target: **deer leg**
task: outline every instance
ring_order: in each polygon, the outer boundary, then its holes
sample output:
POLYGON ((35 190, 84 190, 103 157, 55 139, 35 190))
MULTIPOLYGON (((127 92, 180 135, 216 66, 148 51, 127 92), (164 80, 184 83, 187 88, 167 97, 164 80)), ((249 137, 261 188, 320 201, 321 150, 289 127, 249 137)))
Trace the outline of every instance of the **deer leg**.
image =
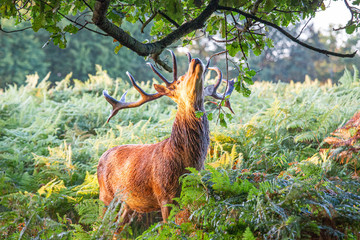
POLYGON ((125 203, 123 213, 121 214, 120 219, 119 228, 115 231, 114 236, 115 236, 121 233, 121 232, 124 228, 124 226, 130 222, 133 214, 134 212, 125 202, 124 205, 125 203))
POLYGON ((123 212, 121 216, 121 220, 120 225, 124 225, 130 222, 132 215, 134 212, 128 205, 124 203, 125 204, 123 212))
POLYGON ((171 207, 165 205, 170 204, 173 202, 170 200, 164 200, 162 201, 161 202, 161 212, 164 224, 165 223, 167 223, 167 221, 171 208, 171 207))

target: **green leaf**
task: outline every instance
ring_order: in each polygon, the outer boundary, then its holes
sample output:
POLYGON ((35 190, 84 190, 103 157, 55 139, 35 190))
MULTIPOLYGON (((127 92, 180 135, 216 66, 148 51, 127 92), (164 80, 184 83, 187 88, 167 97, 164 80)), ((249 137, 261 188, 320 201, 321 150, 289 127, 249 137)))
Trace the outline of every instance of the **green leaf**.
POLYGON ((229 55, 233 57, 240 51, 239 43, 238 42, 234 42, 231 44, 226 45, 227 50, 229 51, 229 55))
POLYGON ((227 112, 226 117, 231 121, 233 118, 232 114, 228 113, 227 112))
POLYGON ((273 40, 269 38, 266 38, 265 40, 266 44, 269 48, 273 48, 274 47, 273 42, 273 40))
POLYGON ((246 56, 248 56, 249 52, 249 47, 247 43, 243 42, 241 44, 241 48, 246 56))
POLYGON ((253 85, 254 83, 251 78, 245 76, 244 79, 245 82, 250 85, 253 85))
POLYGON ((189 44, 190 41, 188 39, 184 39, 182 45, 183 47, 189 44))
POLYGON ((355 25, 351 25, 346 27, 346 32, 347 34, 351 34, 355 31, 356 27, 355 25))
POLYGON ((256 47, 253 49, 253 53, 257 56, 259 56, 260 55, 262 51, 260 47, 256 47))
POLYGON ((273 0, 268 0, 265 2, 264 9, 266 12, 269 12, 274 8, 275 4, 273 0))
POLYGON ((209 113, 208 115, 207 113, 207 117, 209 121, 213 120, 213 113, 209 113))
POLYGON ((238 77, 238 81, 235 82, 235 86, 234 86, 236 91, 239 92, 240 92, 242 81, 242 76, 239 75, 238 77))
POLYGON ((184 9, 181 1, 179 0, 161 0, 160 2, 161 6, 165 8, 166 10, 166 12, 170 18, 174 20, 178 23, 181 24, 183 20, 184 17, 183 10, 184 9))
POLYGON ((322 2, 321 4, 321 8, 324 12, 326 9, 326 7, 324 2, 322 2))
POLYGON ((197 118, 201 118, 204 114, 205 113, 201 111, 197 111, 196 110, 195 115, 197 118))
POLYGON ((250 96, 251 92, 251 90, 245 86, 246 85, 242 82, 240 85, 240 87, 239 92, 243 94, 243 96, 248 97, 250 96))
POLYGON ((224 113, 220 113, 219 116, 220 121, 220 125, 223 127, 227 127, 227 124, 225 120, 224 113))
POLYGON ((78 28, 71 24, 67 25, 63 30, 66 32, 73 33, 74 34, 78 32, 78 28))
POLYGON ((44 14, 39 14, 39 15, 33 18, 32 27, 32 28, 34 31, 35 32, 40 31, 38 30, 44 26, 46 22, 45 23, 45 18, 44 14))
POLYGON ((58 46, 59 44, 59 48, 63 49, 67 48, 66 47, 67 42, 65 38, 62 40, 60 39, 58 46))
POLYGON ((246 72, 248 75, 248 76, 252 77, 256 75, 256 71, 254 70, 250 70, 246 72))
POLYGON ((119 50, 124 46, 121 44, 120 44, 114 48, 114 53, 117 54, 118 54, 119 50))

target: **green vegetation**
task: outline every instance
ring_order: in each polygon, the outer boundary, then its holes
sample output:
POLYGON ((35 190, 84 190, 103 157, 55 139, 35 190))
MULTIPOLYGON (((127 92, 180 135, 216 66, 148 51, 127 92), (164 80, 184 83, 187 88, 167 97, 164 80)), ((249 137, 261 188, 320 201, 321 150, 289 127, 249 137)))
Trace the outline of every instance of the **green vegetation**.
MULTIPOLYGON (((308 78, 304 83, 280 83, 257 82, 251 86, 252 94, 247 98, 239 94, 232 94, 232 105, 236 115, 228 115, 227 128, 216 126, 218 111, 210 101, 206 106, 215 119, 211 123, 211 143, 206 169, 200 172, 190 169, 191 173, 182 178, 183 190, 168 224, 154 224, 144 232, 147 218, 143 217, 124 229, 120 237, 146 239, 260 239, 327 239, 359 239, 360 223, 359 153, 355 153, 346 164, 341 164, 324 152, 319 153, 320 148, 330 148, 322 140, 353 116, 360 106, 360 83, 356 68, 353 75, 347 70, 337 86, 330 83, 321 84, 308 78), (180 210, 190 217, 190 221, 175 221, 180 210)), ((98 199, 98 189, 96 175, 97 162, 103 152, 113 146, 130 143, 152 143, 160 141, 169 136, 176 109, 171 100, 164 98, 138 108, 120 111, 115 120, 105 125, 110 107, 100 93, 107 88, 116 98, 129 88, 129 101, 137 99, 139 94, 122 79, 113 80, 98 65, 96 73, 83 83, 68 76, 51 88, 47 78, 40 81, 37 75, 27 76, 27 85, 10 87, 0 93, 0 157, 1 161, 0 184, 0 237, 7 239, 109 239, 117 226, 113 220, 121 205, 116 198, 101 219, 103 206, 98 199)), ((149 82, 141 84, 145 91, 152 92, 149 82)), ((359 140, 353 145, 358 148, 359 140)))
MULTIPOLYGON (((99 64, 112 75, 118 75, 127 71, 137 73, 137 79, 149 79, 148 69, 144 67, 144 59, 128 49, 124 48, 116 54, 111 46, 115 46, 111 39, 88 31, 83 31, 68 37, 68 45, 66 49, 61 49, 51 43, 47 44, 50 38, 47 32, 41 30, 38 32, 26 31, 10 34, 4 33, 0 31, 0 55, 2 59, 0 62, 0 88, 5 88, 7 85, 16 83, 19 85, 24 85, 26 80, 25 75, 33 74, 36 72, 42 77, 51 72, 49 80, 52 84, 63 79, 68 73, 72 72, 72 79, 78 79, 85 82, 89 73, 95 74, 95 65, 99 64)), ((1 21, 4 28, 10 26, 14 21, 1 21)), ((148 31, 141 35, 145 38, 149 36, 148 31)), ((133 35, 137 36, 139 34, 132 29, 133 35)))
MULTIPOLYGON (((148 81, 155 75, 145 65, 144 59, 128 49, 122 47, 116 55, 111 47, 103 47, 118 45, 110 39, 88 31, 82 31, 68 37, 68 45, 66 49, 61 49, 51 44, 42 47, 49 39, 49 34, 41 30, 37 33, 27 31, 10 34, 0 32, 0 40, 2 61, 0 61, 0 88, 6 88, 7 85, 15 83, 22 85, 27 84, 25 75, 38 73, 41 78, 51 71, 49 80, 52 84, 63 79, 68 73, 72 72, 72 79, 86 80, 89 73, 94 74, 94 65, 99 64, 112 76, 125 76, 125 72, 136 73, 136 81, 148 81)), ((323 82, 330 78, 334 81, 338 80, 346 67, 351 68, 352 65, 360 66, 360 57, 356 56, 351 59, 328 57, 309 50, 299 48, 288 40, 282 38, 281 34, 271 30, 268 35, 276 44, 276 48, 271 49, 266 47, 263 53, 259 56, 249 55, 249 66, 257 72, 253 80, 272 81, 280 80, 284 82, 295 81, 303 81, 306 74, 323 82), (287 50, 289 54, 284 54, 287 50)), ((346 50, 355 48, 360 38, 355 36, 347 40, 342 47, 337 47, 336 40, 342 38, 338 31, 329 36, 316 32, 309 26, 304 32, 308 40, 324 48, 342 52, 346 50)), ((202 59, 208 58, 215 52, 220 52, 224 49, 220 45, 214 50, 210 51, 201 44, 194 42, 191 46, 187 46, 192 54, 202 59)), ((212 63, 222 69, 226 69, 226 62, 223 55, 212 59, 212 63)), ((177 53, 178 63, 180 71, 185 70, 186 56, 182 53, 177 53)), ((229 68, 229 78, 238 77, 239 71, 230 63, 229 68)), ((11 26, 11 21, 3 21, 2 27, 11 26)), ((131 35, 142 36, 133 27, 131 35)), ((145 28, 144 38, 150 36, 145 28)), ((165 59, 170 60, 168 54, 165 59)))
MULTIPOLYGON (((344 5, 352 15, 349 21, 338 29, 356 36, 352 41, 339 47, 333 33, 331 39, 320 42, 318 38, 312 38, 307 34, 307 41, 300 36, 304 29, 299 24, 316 16, 318 12, 326 10, 331 4, 326 5, 322 0, 253 0, 249 1, 241 0, 232 1, 216 0, 123 0, 89 0, 85 1, 71 0, 40 0, 24 1, 2 0, 0 4, 0 31, 10 35, 23 30, 32 31, 40 36, 46 32, 47 36, 43 43, 50 43, 61 48, 72 46, 73 51, 69 51, 65 58, 72 67, 68 72, 63 66, 63 62, 56 51, 48 50, 48 54, 40 53, 39 59, 52 59, 48 66, 42 65, 35 69, 46 71, 46 67, 54 69, 54 75, 75 71, 74 78, 80 78, 76 73, 86 74, 96 62, 112 72, 125 64, 128 70, 136 69, 140 71, 144 68, 134 66, 133 56, 122 51, 122 58, 113 62, 110 52, 118 52, 126 48, 140 56, 148 57, 171 73, 168 60, 162 53, 166 49, 192 45, 197 39, 206 43, 207 47, 201 46, 202 51, 212 52, 214 46, 220 45, 222 50, 227 49, 229 56, 234 58, 230 64, 227 60, 226 65, 233 65, 238 80, 235 84, 238 91, 246 95, 250 93, 249 86, 252 82, 254 66, 249 65, 251 56, 267 58, 271 62, 255 70, 264 69, 261 81, 266 76, 272 80, 274 76, 284 81, 297 76, 302 76, 304 72, 299 73, 298 69, 313 73, 315 64, 317 72, 329 72, 328 60, 310 54, 304 57, 303 50, 307 48, 327 56, 353 58, 356 54, 357 32, 360 25, 359 0, 344 1, 344 5), (278 48, 282 45, 286 45, 288 49, 279 54, 269 54, 268 48, 278 48), (287 73, 277 74, 279 68, 272 66, 281 59, 283 69, 288 69, 287 73), (302 67, 296 66, 288 54, 294 54, 303 63, 302 67), (277 31, 285 41, 272 38, 270 33, 277 31), (98 34, 98 37, 86 37, 82 33, 88 31, 98 34), (71 42, 72 35, 82 35, 79 40, 71 42), (291 33, 288 26, 295 26, 291 33)), ((10 53, 0 52, 0 56, 6 56, 5 68, 9 69, 17 65, 19 60, 24 60, 24 64, 18 68, 24 71, 29 71, 31 62, 36 52, 32 47, 36 43, 31 43, 29 50, 24 43, 31 41, 32 36, 25 36, 16 48, 27 50, 27 55, 22 59, 18 56, 12 58, 10 53)), ((0 76, 10 83, 14 70, 3 71, 5 76, 0 69, 0 76)), ((325 73, 320 77, 328 78, 325 73)))

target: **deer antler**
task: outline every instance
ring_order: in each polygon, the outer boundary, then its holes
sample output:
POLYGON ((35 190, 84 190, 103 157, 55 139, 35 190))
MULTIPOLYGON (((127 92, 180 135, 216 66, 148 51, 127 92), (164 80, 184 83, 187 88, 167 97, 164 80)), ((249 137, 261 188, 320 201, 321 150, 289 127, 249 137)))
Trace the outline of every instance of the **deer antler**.
POLYGON ((106 100, 111 104, 113 108, 110 115, 107 120, 107 124, 111 118, 117 114, 119 110, 127 108, 132 108, 140 106, 145 103, 159 98, 163 96, 163 95, 159 93, 151 94, 146 93, 144 90, 139 87, 132 75, 128 72, 126 72, 126 73, 130 79, 132 84, 136 90, 140 93, 141 97, 142 98, 135 102, 125 102, 125 97, 127 93, 127 91, 124 93, 119 101, 114 98, 110 96, 106 90, 103 91, 103 94, 106 100))
POLYGON ((167 50, 171 53, 173 62, 173 80, 174 81, 170 82, 159 72, 158 72, 152 64, 148 62, 147 65, 149 65, 155 74, 157 74, 161 80, 162 79, 165 83, 167 87, 169 87, 173 85, 177 80, 177 64, 175 55, 173 51, 171 50, 167 50))
MULTIPOLYGON (((107 124, 111 118, 117 114, 119 110, 127 108, 132 108, 140 106, 145 103, 151 101, 155 100, 165 95, 162 93, 149 94, 139 87, 134 78, 129 72, 126 72, 132 84, 136 90, 140 93, 141 97, 138 101, 134 102, 125 102, 125 98, 127 93, 127 91, 123 94, 119 101, 114 98, 110 96, 106 90, 103 91, 103 94, 106 100, 111 104, 113 108, 110 115, 107 120, 107 124)), ((172 56, 173 62, 173 74, 174 78, 173 82, 169 82, 162 74, 157 71, 151 63, 147 63, 151 68, 165 83, 167 87, 169 87, 177 81, 177 67, 176 58, 173 52, 174 51, 169 50, 172 56)))
POLYGON ((188 62, 190 63, 192 59, 192 57, 190 53, 188 51, 186 54, 188 58, 188 62))
POLYGON ((224 79, 222 79, 222 74, 221 70, 216 67, 210 67, 207 69, 213 70, 217 72, 218 76, 216 83, 212 85, 206 86, 204 90, 204 95, 206 96, 210 96, 216 99, 221 100, 225 100, 225 104, 224 106, 229 108, 229 109, 234 115, 234 112, 231 107, 230 102, 228 98, 232 93, 234 89, 234 87, 235 81, 233 80, 228 81, 224 79), (221 81, 226 82, 227 82, 227 88, 225 94, 225 96, 217 93, 217 90, 221 83, 221 81))

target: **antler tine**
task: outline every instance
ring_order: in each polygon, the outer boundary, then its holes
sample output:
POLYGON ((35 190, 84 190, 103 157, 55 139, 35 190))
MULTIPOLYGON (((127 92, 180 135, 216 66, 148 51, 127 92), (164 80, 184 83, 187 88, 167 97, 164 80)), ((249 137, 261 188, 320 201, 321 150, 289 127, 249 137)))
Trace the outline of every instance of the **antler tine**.
POLYGON ((235 82, 234 80, 230 80, 228 81, 224 79, 223 80, 224 82, 228 82, 228 86, 226 92, 225 91, 225 96, 230 96, 235 88, 235 82))
POLYGON ((231 107, 230 100, 229 102, 229 97, 232 93, 235 88, 235 82, 234 80, 226 81, 228 80, 223 80, 224 82, 228 82, 228 84, 227 89, 225 93, 225 97, 227 97, 225 101, 225 105, 224 106, 228 108, 229 108, 230 111, 234 114, 235 114, 231 107))
POLYGON ((110 96, 106 90, 104 90, 103 93, 104 96, 107 101, 111 104, 113 108, 106 122, 107 124, 111 118, 116 115, 119 110, 121 109, 120 107, 122 103, 121 100, 125 100, 125 96, 127 93, 126 91, 122 96, 120 101, 119 101, 114 98, 110 96))
POLYGON ((218 75, 218 78, 215 84, 214 85, 214 91, 215 93, 220 85, 222 78, 222 73, 220 69, 216 67, 208 67, 208 69, 216 71, 218 75))
POLYGON ((169 49, 168 50, 171 54, 172 55, 173 67, 173 82, 177 81, 177 64, 176 57, 173 51, 169 49))
POLYGON ((132 84, 136 90, 140 93, 142 98, 139 100, 135 102, 129 102, 127 108, 131 108, 139 106, 147 102, 152 101, 159 98, 163 96, 163 94, 159 93, 151 94, 146 93, 143 89, 142 90, 136 82, 132 75, 128 72, 126 72, 126 73, 130 79, 132 84))
POLYGON ((131 82, 134 87, 141 95, 142 96, 149 96, 149 94, 148 94, 139 87, 134 78, 128 71, 126 73, 128 76, 131 82))
POLYGON ((219 94, 218 95, 217 90, 220 85, 221 81, 227 82, 227 88, 225 92, 225 104, 224 106, 229 108, 229 109, 234 115, 234 112, 231 107, 230 102, 228 98, 232 93, 235 87, 234 88, 235 81, 233 80, 228 81, 224 79, 222 79, 222 73, 220 69, 216 67, 210 67, 207 69, 213 70, 217 72, 218 76, 216 83, 214 85, 210 85, 206 87, 205 86, 204 92, 205 96, 210 96, 214 98, 219 100, 223 100, 224 99, 224 95, 219 94))
POLYGON ((125 102, 125 97, 127 93, 127 91, 123 94, 119 101, 114 98, 110 96, 106 90, 103 91, 103 94, 106 100, 111 104, 113 108, 110 115, 107 120, 107 124, 111 118, 117 114, 119 110, 126 108, 132 108, 140 106, 145 103, 159 98, 163 96, 164 95, 160 93, 150 94, 146 93, 144 90, 139 87, 132 75, 128 72, 126 72, 126 73, 130 79, 131 82, 135 89, 140 93, 141 97, 142 98, 135 102, 125 102))
POLYGON ((192 57, 190 53, 188 51, 186 54, 188 58, 188 62, 190 63, 192 59, 192 57))
POLYGON ((171 83, 159 72, 158 72, 152 64, 148 62, 147 65, 149 65, 155 74, 157 74, 161 80, 165 82, 166 86, 168 87, 172 85, 172 83, 171 83))

